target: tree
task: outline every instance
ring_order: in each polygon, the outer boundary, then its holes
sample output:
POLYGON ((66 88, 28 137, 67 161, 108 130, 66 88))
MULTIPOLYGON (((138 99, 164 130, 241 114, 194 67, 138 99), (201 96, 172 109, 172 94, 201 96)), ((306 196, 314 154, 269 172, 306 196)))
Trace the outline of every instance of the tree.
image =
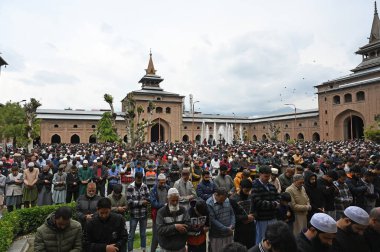
POLYGON ((104 100, 109 104, 111 112, 112 117, 111 118, 112 126, 116 131, 116 114, 114 110, 113 101, 113 96, 109 94, 104 94, 104 100))
POLYGON ((39 131, 40 120, 36 119, 36 114, 37 108, 41 106, 41 103, 37 100, 35 98, 31 98, 29 102, 25 103, 24 107, 23 108, 25 112, 26 121, 27 125, 26 128, 28 145, 27 147, 29 153, 32 150, 33 146, 33 138, 34 140, 39 135, 40 129, 39 131))
POLYGON ((270 122, 269 125, 269 131, 268 135, 269 135, 271 140, 274 141, 278 141, 278 135, 279 135, 281 131, 280 132, 280 127, 275 125, 273 122, 270 122))
POLYGON ((100 143, 101 142, 115 142, 119 140, 119 138, 117 134, 112 125, 112 116, 111 112, 107 112, 103 113, 102 118, 99 120, 96 133, 96 136, 100 143))
POLYGON ((22 142, 26 142, 25 127, 25 113, 21 106, 17 103, 7 102, 6 104, 0 107, 0 140, 12 141, 14 149, 15 147, 16 149, 18 141, 22 142))
POLYGON ((366 130, 365 128, 364 134, 366 139, 373 141, 377 143, 380 143, 380 114, 376 116, 375 115, 376 124, 374 125, 369 126, 366 130))

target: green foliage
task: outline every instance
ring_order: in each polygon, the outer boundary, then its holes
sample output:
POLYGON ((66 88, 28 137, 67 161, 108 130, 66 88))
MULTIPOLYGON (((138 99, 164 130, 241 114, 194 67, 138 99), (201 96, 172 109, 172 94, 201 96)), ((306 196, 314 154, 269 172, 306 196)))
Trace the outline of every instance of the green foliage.
MULTIPOLYGON (((53 212, 57 209, 63 205, 53 205, 51 206, 47 206, 28 208, 12 211, 14 212, 4 214, 4 217, 0 221, 0 252, 4 252, 8 250, 8 249, 12 243, 13 239, 20 235, 24 235, 33 232, 35 232, 38 227, 42 225, 49 214, 53 212)), ((75 206, 76 206, 75 202, 65 205, 71 207, 73 211, 74 220, 76 217, 75 206)))
POLYGON ((374 126, 374 125, 369 126, 368 128, 364 130, 364 134, 366 139, 373 141, 377 143, 380 143, 380 115, 376 115, 378 116, 375 116, 376 124, 378 124, 374 126))
POLYGON ((7 102, 5 105, 0 107, 0 140, 12 140, 14 145, 16 145, 18 141, 22 142, 26 142, 27 138, 26 133, 26 126, 27 128, 26 120, 26 116, 25 112, 19 104, 14 102, 7 102))
POLYGON ((102 118, 99 120, 96 133, 97 139, 101 142, 114 142, 118 141, 119 138, 114 128, 113 127, 112 120, 112 116, 110 112, 107 112, 103 113, 102 118))

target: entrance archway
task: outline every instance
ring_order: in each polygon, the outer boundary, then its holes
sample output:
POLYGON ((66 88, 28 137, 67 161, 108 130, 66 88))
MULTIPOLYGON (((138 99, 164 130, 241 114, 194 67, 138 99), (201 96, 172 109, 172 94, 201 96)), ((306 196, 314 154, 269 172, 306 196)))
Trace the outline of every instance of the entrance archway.
POLYGON ((96 143, 97 139, 96 140, 96 135, 91 135, 89 138, 89 143, 96 143))
POLYGON ((358 116, 354 115, 349 115, 344 121, 344 139, 347 140, 362 139, 364 136, 364 123, 362 119, 358 116))
POLYGON ((289 141, 290 140, 290 136, 287 132, 284 136, 284 141, 289 141))
POLYGON ((61 142, 61 138, 58 134, 54 134, 51 138, 51 143, 53 144, 57 143, 55 144, 60 144, 61 142))
POLYGON ((123 141, 126 143, 128 143, 128 136, 126 134, 123 138, 123 141))
POLYGON ((320 136, 316 131, 312 136, 312 140, 318 142, 320 141, 320 136))
POLYGON ((297 139, 300 140, 304 140, 304 135, 301 133, 300 133, 297 135, 297 139))
POLYGON ((165 128, 160 124, 158 123, 151 127, 151 142, 165 141, 165 137, 164 139, 165 133, 165 128))
POLYGON ((252 139, 253 141, 257 141, 257 136, 255 135, 253 135, 252 139))
POLYGON ((81 143, 80 142, 80 137, 76 134, 72 135, 71 138, 70 143, 75 144, 81 143))
POLYGON ((184 135, 182 139, 183 142, 188 142, 189 138, 189 136, 188 135, 184 135))
POLYGON ((262 137, 262 141, 266 141, 267 139, 267 138, 266 134, 263 134, 262 137))

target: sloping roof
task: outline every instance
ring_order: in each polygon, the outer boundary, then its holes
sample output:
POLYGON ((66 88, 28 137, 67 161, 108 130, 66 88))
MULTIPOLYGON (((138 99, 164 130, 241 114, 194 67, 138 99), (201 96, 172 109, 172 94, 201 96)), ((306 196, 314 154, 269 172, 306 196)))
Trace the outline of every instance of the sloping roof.
MULTIPOLYGON (((100 120, 104 112, 107 112, 107 110, 69 110, 47 109, 37 109, 37 117, 38 119, 55 120, 96 120, 94 121, 100 120)), ((119 121, 123 121, 124 119, 123 117, 124 113, 122 112, 118 112, 117 115, 116 120, 119 121)))

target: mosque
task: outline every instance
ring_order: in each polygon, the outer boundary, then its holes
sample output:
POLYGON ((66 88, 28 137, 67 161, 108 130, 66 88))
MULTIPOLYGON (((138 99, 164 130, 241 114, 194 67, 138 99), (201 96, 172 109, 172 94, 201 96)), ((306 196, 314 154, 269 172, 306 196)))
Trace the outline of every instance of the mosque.
MULTIPOLYGON (((195 102, 191 100, 192 107, 186 112, 184 108, 184 95, 173 93, 164 90, 160 85, 163 80, 156 72, 151 53, 145 75, 140 79, 141 89, 131 92, 136 102, 136 107, 140 105, 145 108, 140 120, 150 120, 155 124, 147 129, 146 141, 188 142, 193 140, 199 142, 233 142, 270 140, 273 136, 273 128, 279 128, 278 140, 286 141, 291 139, 320 141, 347 140, 363 138, 365 128, 376 124, 376 119, 380 119, 380 22, 376 5, 368 43, 354 52, 362 57, 361 63, 353 69, 351 74, 321 83, 316 85, 318 98, 318 108, 306 111, 297 111, 296 105, 291 104, 294 108, 294 112, 276 115, 260 117, 232 115, 206 114, 194 111, 195 102), (152 100, 156 106, 153 112, 148 110, 148 105, 152 100)), ((95 134, 98 122, 105 111, 63 110, 39 109, 36 116, 41 119, 41 131, 40 142, 45 143, 93 143, 97 141, 95 134)), ((121 138, 126 142, 128 141, 128 131, 123 117, 127 100, 125 98, 121 101, 123 110, 117 113, 116 121, 117 131, 121 138)))

